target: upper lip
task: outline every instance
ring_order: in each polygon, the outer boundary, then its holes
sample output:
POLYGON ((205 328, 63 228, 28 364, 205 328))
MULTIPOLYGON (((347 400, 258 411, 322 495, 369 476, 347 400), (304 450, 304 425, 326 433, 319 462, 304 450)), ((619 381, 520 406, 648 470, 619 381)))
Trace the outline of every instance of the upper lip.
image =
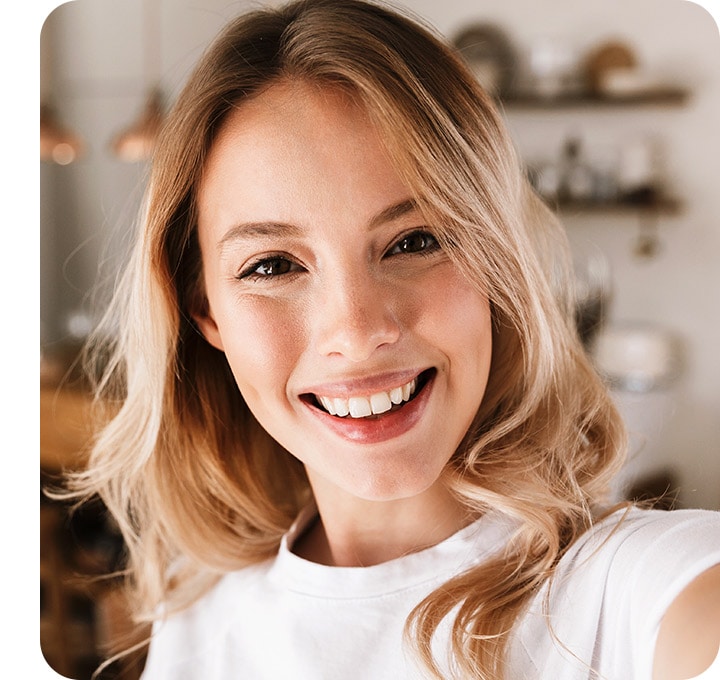
POLYGON ((354 396, 367 396, 375 393, 387 391, 405 384, 418 377, 425 369, 409 369, 405 370, 388 372, 380 374, 336 380, 314 385, 300 390, 300 394, 309 394, 340 398, 348 398, 354 396))

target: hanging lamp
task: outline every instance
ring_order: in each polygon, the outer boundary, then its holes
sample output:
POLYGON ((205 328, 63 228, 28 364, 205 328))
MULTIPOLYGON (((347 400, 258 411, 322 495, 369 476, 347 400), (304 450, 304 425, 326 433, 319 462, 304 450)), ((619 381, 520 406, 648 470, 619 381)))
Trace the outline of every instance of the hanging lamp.
MULTIPOLYGON (((111 143, 112 150, 119 159, 129 162, 138 162, 148 160, 152 155, 164 117, 163 98, 158 85, 149 86, 145 105, 138 119, 122 132, 115 136, 111 143)), ((145 78, 147 83, 159 80, 161 50, 160 29, 160 0, 144 0, 144 41, 143 45, 145 78)))
POLYGON ((161 92, 154 87, 149 94, 143 111, 137 121, 124 131, 115 137, 112 143, 112 148, 115 154, 122 160, 129 162, 137 162, 147 160, 152 154, 163 120, 163 109, 161 92))
POLYGON ((74 161, 82 154, 84 147, 82 140, 75 134, 60 124, 52 108, 46 104, 41 104, 40 109, 40 157, 42 161, 53 162, 62 165, 66 165, 74 161))
POLYGON ((76 160, 84 152, 84 144, 80 137, 61 123, 57 113, 57 109, 49 104, 55 100, 56 81, 54 69, 55 61, 53 51, 53 38, 51 26, 51 22, 46 22, 40 34, 40 159, 45 162, 66 165, 76 160))

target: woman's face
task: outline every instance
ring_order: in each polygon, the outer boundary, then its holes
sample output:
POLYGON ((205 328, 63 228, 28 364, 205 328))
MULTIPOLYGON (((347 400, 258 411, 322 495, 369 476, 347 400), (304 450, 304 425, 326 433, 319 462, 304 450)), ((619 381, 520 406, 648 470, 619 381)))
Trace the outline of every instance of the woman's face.
POLYGON ((483 398, 491 359, 491 324, 488 300, 461 275, 434 238, 435 225, 427 222, 415 207, 409 191, 394 170, 378 136, 363 110, 340 91, 291 82, 277 84, 228 115, 210 152, 198 195, 199 231, 209 312, 196 318, 207 340, 225 353, 243 397, 260 424, 305 466, 316 494, 324 492, 371 500, 398 500, 439 489, 441 471, 464 436, 483 398))

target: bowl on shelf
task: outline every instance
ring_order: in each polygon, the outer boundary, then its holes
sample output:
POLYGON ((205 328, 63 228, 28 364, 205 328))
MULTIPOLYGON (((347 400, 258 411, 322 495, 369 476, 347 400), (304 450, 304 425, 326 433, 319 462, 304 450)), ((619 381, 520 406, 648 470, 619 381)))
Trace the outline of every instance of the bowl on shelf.
POLYGON ((590 351, 597 369, 612 388, 623 391, 634 392, 646 392, 667 387, 678 377, 681 367, 681 346, 678 337, 668 330, 650 323, 629 322, 606 326, 594 338, 590 351))

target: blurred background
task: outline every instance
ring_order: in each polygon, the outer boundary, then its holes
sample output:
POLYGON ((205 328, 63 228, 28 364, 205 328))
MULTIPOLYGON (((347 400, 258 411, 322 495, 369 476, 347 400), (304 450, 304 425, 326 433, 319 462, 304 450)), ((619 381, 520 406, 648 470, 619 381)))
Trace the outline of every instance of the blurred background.
MULTIPOLYGON (((496 97, 533 182, 546 201, 558 210, 567 229, 577 264, 576 307, 578 327, 598 368, 607 381, 631 431, 632 455, 614 490, 615 498, 662 497, 661 506, 720 508, 720 133, 720 42, 716 22, 702 7, 684 0, 482 0, 407 0, 398 3, 434 26, 462 53, 479 79, 496 97)), ((62 468, 82 464, 82 448, 88 437, 83 383, 64 378, 78 349, 105 304, 126 253, 141 202, 154 135, 200 54, 227 20, 258 3, 222 0, 75 0, 53 10, 41 30, 40 90, 41 108, 41 481, 51 479, 62 468)), ((78 576, 99 573, 115 565, 123 549, 99 507, 68 519, 62 508, 42 500, 43 555, 41 560, 43 653, 54 668, 72 677, 89 677, 102 648, 129 631, 111 582, 98 586, 78 576)), ((141 659, 107 671, 104 677, 136 677, 141 659)))

